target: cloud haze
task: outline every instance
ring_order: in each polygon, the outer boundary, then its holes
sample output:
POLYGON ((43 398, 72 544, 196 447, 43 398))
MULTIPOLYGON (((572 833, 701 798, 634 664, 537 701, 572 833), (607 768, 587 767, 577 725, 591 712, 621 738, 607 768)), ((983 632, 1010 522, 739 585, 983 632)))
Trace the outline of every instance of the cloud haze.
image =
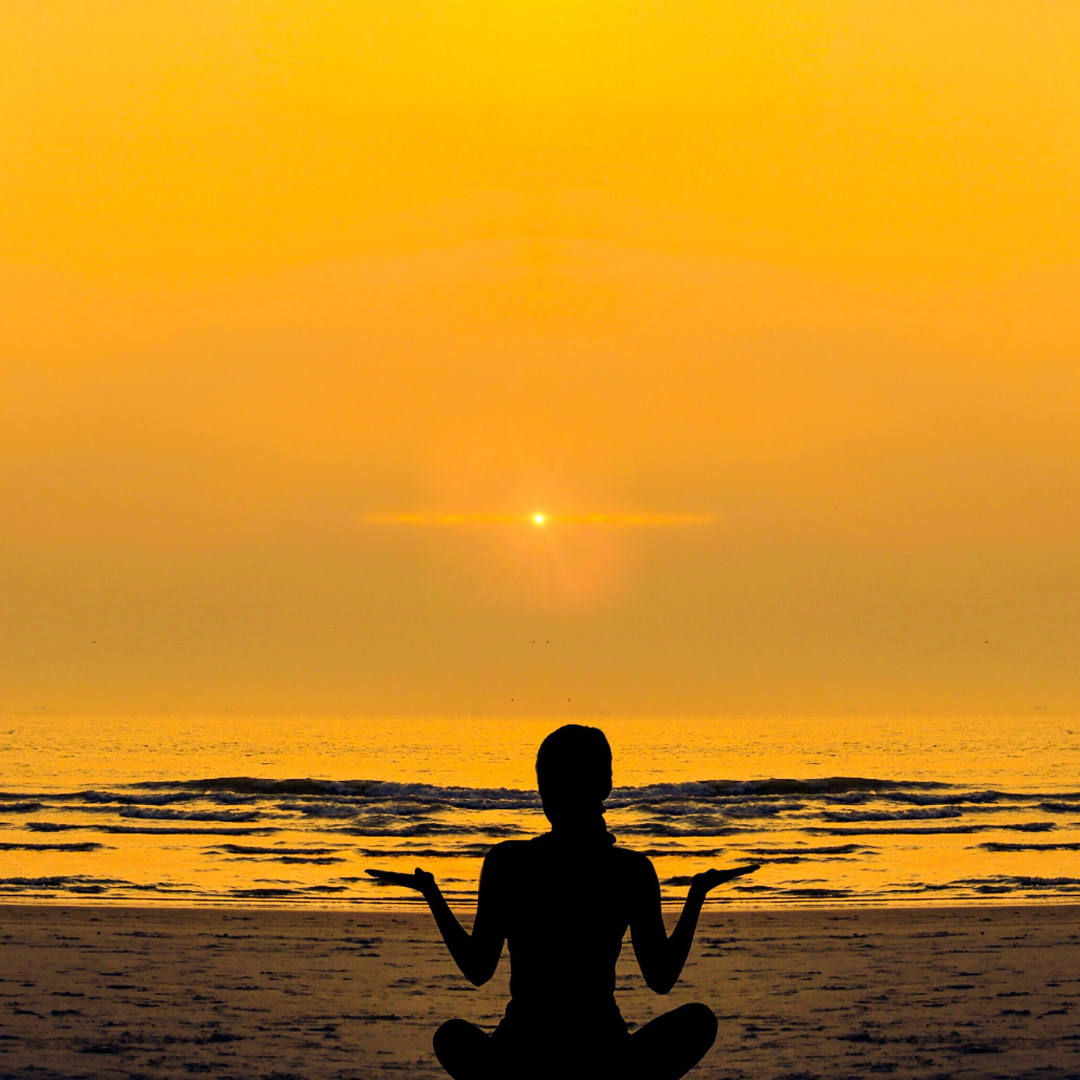
POLYGON ((933 5, 934 19, 899 3, 696 4, 500 5, 439 5, 161 5, 122 14, 11 5, 4 16, 4 95, 0 278, 8 309, 0 390, 0 688, 8 709, 453 713, 957 711, 1068 709, 1080 704, 1080 483, 1076 188, 1079 22, 1071 5, 933 5), (490 529, 365 529, 363 516, 458 514, 489 516, 490 529), (590 529, 582 518, 641 514, 703 520, 695 528, 590 529), (539 512, 554 518, 543 530, 500 520, 539 512))

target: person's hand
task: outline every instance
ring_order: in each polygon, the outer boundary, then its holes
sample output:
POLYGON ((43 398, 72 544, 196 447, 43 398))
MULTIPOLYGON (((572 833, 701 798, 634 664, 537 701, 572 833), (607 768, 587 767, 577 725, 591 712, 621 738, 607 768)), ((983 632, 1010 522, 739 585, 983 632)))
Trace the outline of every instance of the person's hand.
POLYGON ((703 896, 720 885, 741 876, 752 873, 760 868, 760 864, 749 864, 743 866, 721 870, 716 868, 694 875, 691 882, 691 890, 703 896))
POLYGON ((435 880, 432 874, 417 867, 412 874, 372 869, 367 869, 367 874, 377 880, 415 890, 419 892, 427 899, 437 888, 435 880))

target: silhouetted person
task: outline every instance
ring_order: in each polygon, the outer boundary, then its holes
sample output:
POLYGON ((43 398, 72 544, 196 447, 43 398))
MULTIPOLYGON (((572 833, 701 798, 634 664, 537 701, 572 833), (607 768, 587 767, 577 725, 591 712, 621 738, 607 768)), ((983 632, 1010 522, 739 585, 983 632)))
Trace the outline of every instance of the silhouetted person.
POLYGON ((550 734, 541 744, 536 763, 538 787, 551 831, 527 841, 507 841, 494 846, 484 860, 472 934, 465 931, 449 908, 432 875, 418 868, 413 875, 369 870, 373 876, 418 890, 426 899, 453 958, 464 975, 477 987, 492 978, 506 940, 511 958, 510 1000, 503 1019, 491 1036, 462 1018, 448 1021, 437 1030, 433 1042, 437 1059, 455 1080, 677 1080, 698 1063, 714 1042, 718 1022, 705 1004, 686 1004, 657 1018, 630 1035, 614 999, 616 963, 627 927, 647 986, 666 995, 678 979, 688 955, 703 901, 711 889, 756 867, 708 871, 694 876, 679 922, 669 938, 662 919, 658 877, 648 857, 617 846, 603 819, 603 803, 612 788, 611 751, 602 730, 570 724, 550 734))

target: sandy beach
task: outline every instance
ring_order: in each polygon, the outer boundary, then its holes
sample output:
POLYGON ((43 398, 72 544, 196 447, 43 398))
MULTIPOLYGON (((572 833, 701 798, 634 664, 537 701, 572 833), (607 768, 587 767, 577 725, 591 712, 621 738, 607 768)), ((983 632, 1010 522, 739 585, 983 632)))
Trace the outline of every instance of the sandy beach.
MULTIPOLYGON (((507 960, 489 985, 475 991, 455 972, 428 919, 419 913, 9 905, 0 910, 0 1077, 161 1077, 205 1073, 223 1077, 365 1078, 383 1074, 420 1079, 441 1075, 430 1051, 430 1034, 441 1021, 457 1014, 484 1025, 496 1024, 506 999, 507 960)), ((1075 906, 1017 906, 707 912, 683 980, 666 999, 645 990, 627 948, 620 963, 619 1000, 626 1019, 640 1024, 662 1010, 693 999, 709 1003, 721 1019, 717 1044, 693 1076, 705 1079, 855 1077, 883 1072, 916 1077, 1080 1077, 1080 909, 1075 906)))

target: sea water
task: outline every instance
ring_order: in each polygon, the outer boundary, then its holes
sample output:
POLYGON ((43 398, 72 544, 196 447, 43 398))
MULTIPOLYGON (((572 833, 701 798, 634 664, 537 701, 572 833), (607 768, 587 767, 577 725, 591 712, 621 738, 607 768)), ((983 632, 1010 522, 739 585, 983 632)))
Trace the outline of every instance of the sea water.
MULTIPOLYGON (((452 902, 473 900, 482 857, 492 844, 546 830, 532 772, 536 747, 557 722, 503 717, 320 719, 225 717, 55 717, 37 715, 0 718, 0 898, 8 900, 406 907, 415 896, 366 877, 365 868, 433 871, 452 902)), ((660 718, 581 718, 606 730, 614 752, 615 789, 607 803, 607 824, 620 843, 652 857, 667 901, 680 899, 691 874, 707 867, 759 863, 762 869, 714 892, 711 903, 747 906, 816 904, 1056 901, 1080 897, 1080 719, 1035 713, 1024 717, 660 718)))

